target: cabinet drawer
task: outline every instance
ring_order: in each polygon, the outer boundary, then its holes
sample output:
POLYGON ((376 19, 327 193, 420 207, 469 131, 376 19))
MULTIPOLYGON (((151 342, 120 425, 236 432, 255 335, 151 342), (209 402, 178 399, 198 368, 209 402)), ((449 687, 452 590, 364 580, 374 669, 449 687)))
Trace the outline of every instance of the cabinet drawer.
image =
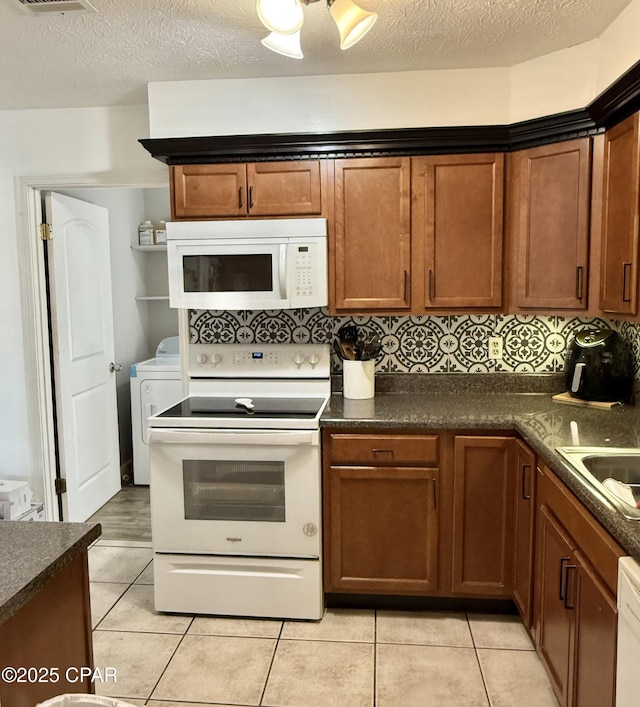
POLYGON ((383 435, 361 434, 330 434, 329 456, 332 464, 385 464, 426 465, 437 464, 439 459, 439 439, 437 435, 383 435))

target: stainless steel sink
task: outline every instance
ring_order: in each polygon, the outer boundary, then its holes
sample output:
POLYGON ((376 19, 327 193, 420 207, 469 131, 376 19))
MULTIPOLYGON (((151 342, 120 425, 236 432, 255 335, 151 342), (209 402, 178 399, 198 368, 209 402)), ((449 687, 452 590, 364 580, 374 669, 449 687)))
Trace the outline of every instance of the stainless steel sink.
POLYGON ((640 509, 623 500, 602 483, 607 479, 613 479, 628 485, 634 494, 636 502, 640 502, 640 448, 577 447, 560 447, 556 450, 566 461, 568 467, 583 484, 625 517, 634 520, 640 520, 640 509))

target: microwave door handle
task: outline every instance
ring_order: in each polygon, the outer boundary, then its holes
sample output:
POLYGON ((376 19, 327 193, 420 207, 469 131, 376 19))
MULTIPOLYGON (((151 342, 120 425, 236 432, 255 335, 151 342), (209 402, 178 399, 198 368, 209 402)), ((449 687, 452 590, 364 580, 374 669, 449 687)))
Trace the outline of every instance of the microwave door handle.
POLYGON ((279 282, 280 298, 284 300, 288 300, 287 285, 287 245, 282 243, 279 247, 279 282))

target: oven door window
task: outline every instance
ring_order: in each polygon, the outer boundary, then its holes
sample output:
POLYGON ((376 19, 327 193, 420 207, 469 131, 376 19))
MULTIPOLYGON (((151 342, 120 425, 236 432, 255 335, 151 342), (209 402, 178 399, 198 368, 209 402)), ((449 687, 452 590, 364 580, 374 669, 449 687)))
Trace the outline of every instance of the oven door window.
POLYGON ((183 476, 185 520, 209 520, 275 522, 285 522, 285 466, 283 461, 232 461, 190 460, 183 460, 183 476))
POLYGON ((219 254, 183 255, 183 286, 185 292, 194 293, 257 292, 271 292, 273 288, 273 269, 272 256, 269 252, 261 254, 219 254))

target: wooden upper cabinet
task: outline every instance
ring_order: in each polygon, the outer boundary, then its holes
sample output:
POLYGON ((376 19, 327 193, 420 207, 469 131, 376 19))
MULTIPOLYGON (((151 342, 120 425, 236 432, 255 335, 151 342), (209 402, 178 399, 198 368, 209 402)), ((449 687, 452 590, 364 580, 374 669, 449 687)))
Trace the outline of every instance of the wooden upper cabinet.
POLYGON ((246 167, 242 164, 193 165, 175 166, 170 168, 173 215, 176 219, 224 217, 242 216, 246 214, 246 199, 244 195, 246 188, 246 167))
POLYGON ((414 159, 414 235, 416 239, 415 290, 421 309, 496 309, 502 306, 503 220, 504 202, 504 154, 478 154, 432 156, 414 159))
POLYGON ((638 313, 638 221, 640 190, 640 143, 638 114, 636 113, 606 132, 605 143, 602 218, 602 273, 600 297, 600 308, 605 312, 633 315, 638 313))
POLYGON ((252 163, 247 165, 248 203, 249 214, 254 216, 305 215, 321 215, 321 190, 320 163, 316 160, 309 161, 252 163))
POLYGON ((509 188, 511 207, 511 239, 515 279, 513 291, 517 308, 582 310, 587 308, 591 179, 591 138, 583 138, 530 149, 515 153, 511 157, 509 188))
POLYGON ((333 257, 335 295, 332 309, 336 311, 405 311, 410 309, 411 267, 411 158, 337 159, 334 164, 334 240, 333 257))
POLYGON ((174 219, 258 216, 273 216, 318 215, 322 213, 320 164, 318 160, 269 163, 188 165, 171 167, 171 182, 174 219))

